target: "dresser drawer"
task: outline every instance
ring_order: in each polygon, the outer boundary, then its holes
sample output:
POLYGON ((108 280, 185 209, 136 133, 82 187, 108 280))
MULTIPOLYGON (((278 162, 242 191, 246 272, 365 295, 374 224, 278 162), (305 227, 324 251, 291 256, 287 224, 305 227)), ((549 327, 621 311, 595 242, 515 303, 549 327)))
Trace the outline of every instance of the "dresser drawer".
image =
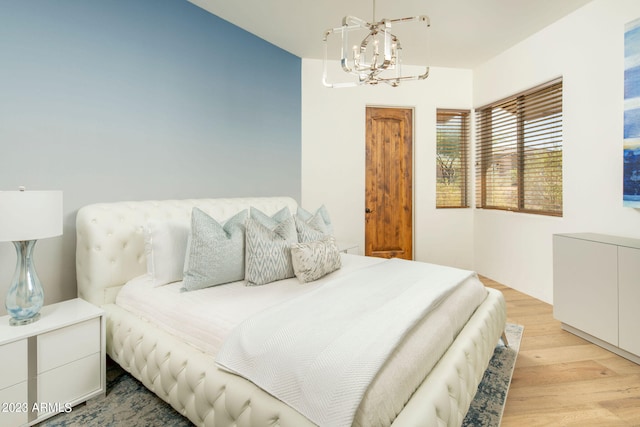
POLYGON ((30 410, 27 397, 27 380, 7 388, 0 390, 0 426, 17 426, 25 424, 28 422, 28 411, 30 410))
POLYGON ((27 339, 23 339, 11 343, 0 346, 0 390, 1 390, 16 384, 27 380, 28 371, 27 346, 27 339))
MULTIPOLYGON (((100 352, 94 354, 75 361, 57 368, 45 372, 38 376, 38 402, 44 402, 52 404, 58 403, 62 406, 69 403, 74 404, 80 401, 86 400, 87 396, 101 389, 101 365, 100 352)), ((45 414, 38 414, 41 416, 45 414)))
POLYGON ((76 324, 48 332, 38 336, 37 365, 39 374, 72 362, 92 354, 100 352, 101 348, 100 340, 101 334, 99 317, 76 324))

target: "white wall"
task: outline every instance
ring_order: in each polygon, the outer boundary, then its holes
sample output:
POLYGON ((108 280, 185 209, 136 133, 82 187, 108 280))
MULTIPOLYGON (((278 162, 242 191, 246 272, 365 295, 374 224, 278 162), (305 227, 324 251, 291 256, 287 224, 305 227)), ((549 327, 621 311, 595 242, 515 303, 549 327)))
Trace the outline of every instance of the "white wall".
POLYGON ((320 82, 322 61, 302 60, 302 204, 312 209, 324 202, 333 216, 338 238, 357 242, 362 250, 364 243, 364 137, 365 105, 411 106, 415 108, 414 195, 415 259, 474 269, 480 273, 547 302, 553 302, 552 234, 588 231, 640 238, 640 210, 622 207, 623 54, 624 25, 640 16, 640 3, 636 0, 595 0, 589 4, 473 70, 433 69, 427 81, 407 83, 398 88, 370 87, 347 89, 325 89, 320 82), (558 77, 564 77, 564 214, 562 218, 484 210, 435 210, 435 108, 474 108, 558 77))
POLYGON ((636 0, 596 0, 479 67, 473 73, 473 104, 477 107, 562 75, 564 80, 564 170, 564 216, 558 218, 493 211, 476 210, 474 227, 475 269, 480 273, 550 303, 553 295, 552 234, 563 232, 596 232, 640 238, 640 211, 622 206, 623 79, 624 24, 640 16, 640 2, 636 0))
POLYGON ((364 247, 365 138, 365 106, 397 106, 414 108, 414 259, 466 268, 473 268, 473 209, 435 210, 436 143, 436 108, 471 108, 472 80, 471 70, 432 68, 428 80, 419 82, 406 82, 396 89, 387 86, 328 89, 321 84, 322 60, 302 59, 302 206, 312 210, 324 203, 331 214, 337 239, 358 243, 361 254, 364 247))

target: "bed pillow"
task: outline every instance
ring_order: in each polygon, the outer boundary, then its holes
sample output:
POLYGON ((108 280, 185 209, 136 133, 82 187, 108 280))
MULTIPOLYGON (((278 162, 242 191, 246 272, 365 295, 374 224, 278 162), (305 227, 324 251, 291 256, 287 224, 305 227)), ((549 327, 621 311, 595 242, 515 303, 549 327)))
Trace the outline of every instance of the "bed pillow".
POLYGON ((147 263, 147 272, 150 276, 154 287, 160 286, 182 280, 185 255, 187 249, 187 245, 190 226, 188 222, 175 220, 150 220, 144 229, 145 252, 147 263))
POLYGON ((341 268, 341 258, 335 240, 331 235, 324 238, 313 242, 297 243, 291 245, 291 254, 294 271, 295 276, 303 283, 314 281, 328 274, 341 268))
POLYGON ((300 216, 296 215, 294 219, 298 238, 298 242, 308 242, 320 240, 331 233, 327 232, 325 224, 323 220, 320 216, 314 215, 307 221, 303 220, 300 216))
POLYGON ((195 290, 241 280, 244 279, 245 222, 248 216, 248 210, 243 210, 226 221, 223 225, 198 208, 194 208, 192 212, 192 221, 188 252, 184 260, 184 279, 183 288, 188 291, 195 290))
POLYGON ((297 243, 297 234, 293 218, 289 213, 289 217, 271 227, 265 225, 258 220, 252 217, 246 221, 246 268, 245 277, 248 285, 262 285, 275 281, 294 277, 294 273, 291 258, 291 251, 290 247, 292 243, 297 243))
POLYGON ((317 209, 315 213, 311 213, 304 209, 300 207, 297 208, 296 216, 304 222, 308 224, 312 224, 312 226, 320 231, 325 235, 329 235, 333 234, 333 228, 332 224, 327 208, 323 205, 317 209))
POLYGON ((250 212, 250 217, 270 229, 274 229, 277 225, 286 220, 292 217, 291 213, 287 207, 283 208, 271 216, 266 214, 257 208, 251 207, 250 212))

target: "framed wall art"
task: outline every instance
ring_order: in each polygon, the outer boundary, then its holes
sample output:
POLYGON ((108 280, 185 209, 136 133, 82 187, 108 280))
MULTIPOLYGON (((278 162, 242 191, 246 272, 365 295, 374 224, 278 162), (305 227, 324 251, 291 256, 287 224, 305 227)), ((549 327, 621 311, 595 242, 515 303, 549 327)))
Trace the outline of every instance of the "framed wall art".
POLYGON ((623 197, 623 204, 627 207, 640 208, 640 18, 625 25, 624 74, 624 148, 623 197))

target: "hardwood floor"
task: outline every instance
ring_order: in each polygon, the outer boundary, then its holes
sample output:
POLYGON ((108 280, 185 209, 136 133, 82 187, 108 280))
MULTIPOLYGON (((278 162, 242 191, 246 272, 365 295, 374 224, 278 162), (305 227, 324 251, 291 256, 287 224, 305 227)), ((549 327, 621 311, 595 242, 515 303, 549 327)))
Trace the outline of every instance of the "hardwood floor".
POLYGON ((640 426, 640 366, 561 329, 560 322, 553 318, 552 306, 515 290, 483 277, 482 281, 488 286, 502 291, 506 299, 508 322, 524 325, 524 333, 502 421, 501 427, 548 426, 640 426))

